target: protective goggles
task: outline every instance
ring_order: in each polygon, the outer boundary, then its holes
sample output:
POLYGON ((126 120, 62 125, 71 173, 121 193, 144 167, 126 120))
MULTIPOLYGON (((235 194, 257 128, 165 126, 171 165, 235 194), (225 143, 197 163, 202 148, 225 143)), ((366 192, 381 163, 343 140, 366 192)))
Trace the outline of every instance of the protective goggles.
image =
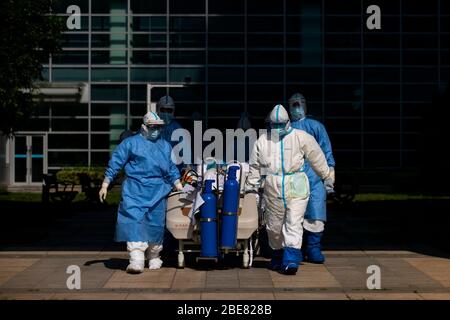
POLYGON ((270 127, 273 129, 282 129, 286 128, 286 123, 270 123, 270 127))
POLYGON ((151 131, 153 130, 157 130, 162 128, 163 126, 164 125, 149 124, 150 125, 146 125, 146 128, 151 131))

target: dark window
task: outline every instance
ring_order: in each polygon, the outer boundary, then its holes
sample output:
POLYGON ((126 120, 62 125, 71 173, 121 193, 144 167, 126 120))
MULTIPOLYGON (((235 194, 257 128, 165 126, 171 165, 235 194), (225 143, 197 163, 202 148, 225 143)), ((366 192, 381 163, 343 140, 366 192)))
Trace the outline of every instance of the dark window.
POLYGON ((244 24, 245 20, 244 16, 210 16, 208 19, 208 32, 244 32, 245 28, 244 24))
POLYGON ((131 71, 131 81, 134 82, 143 82, 147 81, 158 82, 165 82, 166 80, 166 69, 164 68, 132 68, 131 71))
POLYGON ((183 13, 190 14, 196 13, 200 14, 205 13, 205 0, 192 0, 188 1, 184 0, 170 0, 169 7, 170 5, 170 13, 173 14, 185 14, 183 13))
POLYGON ((127 12, 127 0, 96 0, 91 2, 92 9, 92 13, 97 13, 126 14, 127 12))
POLYGON ((88 134, 77 134, 73 135, 61 134, 54 134, 50 133, 48 136, 48 149, 88 149, 88 134))
POLYGON ((204 64, 205 62, 205 58, 206 54, 205 51, 184 51, 177 50, 175 51, 170 51, 170 64, 204 64))
POLYGON ((166 0, 150 0, 152 1, 144 0, 130 0, 130 3, 131 11, 136 14, 150 13, 155 14, 161 14, 166 13, 166 0))
POLYGON ((244 14, 245 12, 245 1, 239 0, 212 0, 214 1, 209 1, 208 6, 208 10, 210 14, 244 14))
POLYGON ((126 101, 127 99, 127 87, 124 85, 92 85, 91 88, 91 99, 94 100, 105 100, 109 101, 113 100, 117 101, 118 100, 122 100, 126 101))
POLYGON ((206 30, 205 27, 205 18, 201 17, 170 17, 169 22, 169 31, 172 32, 203 32, 206 30))
POLYGON ((132 64, 166 64, 166 51, 149 51, 133 50, 131 60, 132 64))
POLYGON ((164 48, 166 47, 167 39, 166 34, 133 34, 132 42, 131 42, 133 47, 136 48, 164 48))
POLYGON ((164 17, 143 17, 139 16, 137 17, 133 17, 132 30, 135 31, 140 31, 161 32, 165 32, 166 30, 166 18, 164 17))

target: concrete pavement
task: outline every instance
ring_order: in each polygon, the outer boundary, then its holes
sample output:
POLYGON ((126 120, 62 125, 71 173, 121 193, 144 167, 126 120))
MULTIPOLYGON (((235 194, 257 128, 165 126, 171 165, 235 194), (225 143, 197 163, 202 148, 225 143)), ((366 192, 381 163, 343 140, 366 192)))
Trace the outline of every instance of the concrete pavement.
POLYGON ((285 276, 267 269, 268 260, 260 257, 256 258, 251 269, 244 269, 234 266, 218 269, 195 269, 196 265, 192 262, 186 269, 177 269, 170 265, 158 270, 147 270, 141 275, 129 275, 124 270, 127 264, 127 256, 126 252, 108 251, 0 251, 0 299, 121 299, 152 299, 234 300, 315 299, 349 300, 372 299, 418 300, 431 299, 441 299, 450 300, 450 259, 407 251, 325 251, 327 261, 323 266, 304 262, 296 276, 285 276), (366 268, 371 265, 379 266, 381 273, 381 290, 368 290, 366 283, 369 275, 366 268), (79 266, 81 271, 81 289, 68 290, 66 283, 69 276, 66 271, 70 265, 79 266))

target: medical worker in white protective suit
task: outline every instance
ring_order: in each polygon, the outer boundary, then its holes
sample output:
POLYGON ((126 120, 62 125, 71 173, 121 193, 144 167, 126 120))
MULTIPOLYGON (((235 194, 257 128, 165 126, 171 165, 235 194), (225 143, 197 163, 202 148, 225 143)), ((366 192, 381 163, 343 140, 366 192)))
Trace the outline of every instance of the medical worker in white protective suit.
POLYGON ((290 120, 286 109, 281 105, 276 105, 270 113, 270 131, 260 136, 254 146, 250 160, 250 168, 245 187, 246 192, 256 192, 265 176, 264 191, 263 195, 266 207, 266 227, 270 245, 273 250, 273 254, 270 266, 271 270, 276 270, 284 274, 296 274, 301 258, 301 252, 303 229, 302 224, 309 197, 309 185, 307 176, 303 171, 303 166, 306 158, 320 178, 326 180, 332 178, 325 156, 315 139, 306 132, 294 129, 290 126, 290 120))

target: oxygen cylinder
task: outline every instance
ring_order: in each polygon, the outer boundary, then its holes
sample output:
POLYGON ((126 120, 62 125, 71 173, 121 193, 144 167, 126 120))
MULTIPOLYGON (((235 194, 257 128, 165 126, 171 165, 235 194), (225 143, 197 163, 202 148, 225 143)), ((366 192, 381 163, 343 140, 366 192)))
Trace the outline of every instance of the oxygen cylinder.
POLYGON ((237 166, 230 166, 228 170, 228 174, 227 179, 224 185, 223 203, 222 210, 221 235, 221 240, 220 244, 222 249, 235 249, 237 242, 237 237, 238 215, 237 216, 239 205, 239 183, 236 178, 236 171, 241 167, 237 166))
POLYGON ((218 248, 217 244, 218 240, 217 230, 217 221, 216 206, 217 200, 215 195, 212 190, 212 186, 215 180, 205 180, 205 187, 204 191, 202 195, 204 202, 201 207, 200 213, 201 235, 201 257, 218 257, 218 248))

